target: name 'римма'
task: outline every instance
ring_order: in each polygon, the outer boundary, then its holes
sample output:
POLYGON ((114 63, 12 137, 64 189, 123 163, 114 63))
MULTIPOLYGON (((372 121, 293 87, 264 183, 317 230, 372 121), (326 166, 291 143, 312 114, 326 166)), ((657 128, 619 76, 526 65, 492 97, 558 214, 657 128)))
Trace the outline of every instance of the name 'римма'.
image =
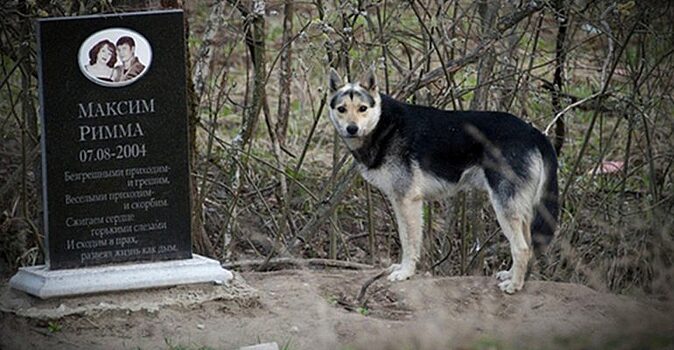
POLYGON ((100 103, 96 102, 78 103, 78 118, 91 118, 115 116, 121 116, 137 114, 155 113, 155 103, 154 99, 137 99, 135 100, 112 101, 100 103))

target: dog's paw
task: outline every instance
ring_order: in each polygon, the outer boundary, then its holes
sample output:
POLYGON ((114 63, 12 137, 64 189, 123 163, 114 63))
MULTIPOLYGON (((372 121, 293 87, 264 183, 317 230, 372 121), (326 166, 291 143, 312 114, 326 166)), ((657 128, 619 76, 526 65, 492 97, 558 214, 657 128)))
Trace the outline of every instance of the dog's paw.
POLYGON ((499 272, 495 275, 498 280, 503 281, 510 280, 512 277, 512 271, 510 270, 504 270, 499 272))
POLYGON ((407 267, 402 265, 394 264, 396 265, 392 272, 388 275, 388 280, 392 282, 405 280, 412 276, 415 272, 413 268, 407 267))
POLYGON ((394 272, 395 271, 400 270, 402 265, 400 264, 391 264, 388 268, 387 270, 390 272, 394 272))
POLYGON ((502 282, 498 284, 499 288, 504 292, 508 294, 513 294, 518 291, 522 289, 524 283, 515 283, 510 279, 502 282))

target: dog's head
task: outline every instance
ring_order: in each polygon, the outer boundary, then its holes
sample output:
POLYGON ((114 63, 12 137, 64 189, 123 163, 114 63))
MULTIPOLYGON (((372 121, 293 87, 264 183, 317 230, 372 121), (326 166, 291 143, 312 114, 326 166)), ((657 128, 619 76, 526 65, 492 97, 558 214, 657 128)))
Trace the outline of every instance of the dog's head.
POLYGON ((329 117, 337 130, 338 134, 350 144, 350 141, 357 141, 370 134, 375 128, 379 120, 381 112, 381 99, 374 72, 371 68, 364 78, 357 82, 353 83, 347 81, 343 82, 336 71, 331 68, 329 76, 329 88, 330 92, 329 101, 329 117))

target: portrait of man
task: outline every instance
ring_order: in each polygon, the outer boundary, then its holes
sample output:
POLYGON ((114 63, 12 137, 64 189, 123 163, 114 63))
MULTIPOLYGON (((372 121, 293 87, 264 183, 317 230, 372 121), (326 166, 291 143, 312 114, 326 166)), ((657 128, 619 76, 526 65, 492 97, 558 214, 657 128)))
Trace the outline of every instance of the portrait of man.
POLYGON ((122 72, 119 81, 123 81, 132 79, 142 73, 145 68, 145 66, 135 54, 136 45, 134 39, 128 36, 122 36, 116 41, 117 53, 117 57, 122 61, 122 72))

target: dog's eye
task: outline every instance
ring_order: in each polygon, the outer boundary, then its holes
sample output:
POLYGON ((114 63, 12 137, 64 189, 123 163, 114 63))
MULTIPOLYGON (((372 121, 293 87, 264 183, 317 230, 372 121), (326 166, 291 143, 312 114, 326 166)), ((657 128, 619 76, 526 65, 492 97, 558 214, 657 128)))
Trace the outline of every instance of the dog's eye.
POLYGON ((339 113, 343 113, 346 112, 346 108, 343 106, 338 107, 337 109, 339 113))
POLYGON ((363 105, 364 106, 360 106, 359 108, 359 112, 365 112, 367 109, 367 107, 363 105))

